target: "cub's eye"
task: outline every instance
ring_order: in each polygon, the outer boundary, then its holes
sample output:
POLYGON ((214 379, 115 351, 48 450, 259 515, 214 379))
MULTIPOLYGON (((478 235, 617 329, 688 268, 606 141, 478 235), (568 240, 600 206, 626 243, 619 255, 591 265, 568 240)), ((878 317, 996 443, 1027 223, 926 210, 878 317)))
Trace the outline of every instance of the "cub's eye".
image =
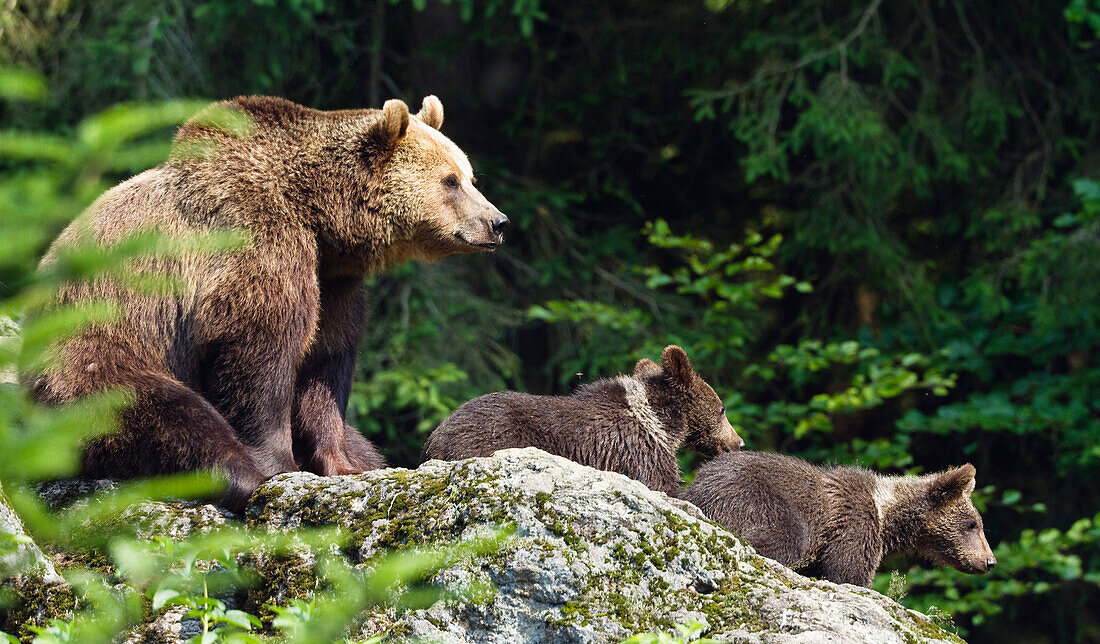
POLYGON ((443 184, 447 187, 451 189, 457 189, 459 186, 459 181, 456 175, 452 174, 443 179, 443 184))
POLYGON ((977 529, 977 525, 976 521, 970 521, 967 527, 968 530, 973 530, 977 529))

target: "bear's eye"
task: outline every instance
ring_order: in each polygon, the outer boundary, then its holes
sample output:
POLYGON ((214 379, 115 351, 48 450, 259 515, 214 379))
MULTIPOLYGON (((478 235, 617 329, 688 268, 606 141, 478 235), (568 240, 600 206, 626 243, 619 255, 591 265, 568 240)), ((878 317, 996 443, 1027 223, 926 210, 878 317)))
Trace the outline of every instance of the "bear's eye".
POLYGON ((977 522, 975 521, 970 521, 967 527, 968 530, 976 530, 977 528, 977 522))
POLYGON ((459 181, 456 175, 452 174, 443 179, 443 184, 447 187, 451 189, 457 189, 459 186, 459 181))

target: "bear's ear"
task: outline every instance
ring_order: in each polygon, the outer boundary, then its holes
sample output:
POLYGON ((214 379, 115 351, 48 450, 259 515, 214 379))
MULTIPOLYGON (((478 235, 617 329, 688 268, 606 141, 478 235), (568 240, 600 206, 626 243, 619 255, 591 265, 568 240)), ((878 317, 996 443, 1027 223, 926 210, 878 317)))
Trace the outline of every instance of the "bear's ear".
POLYGON ((649 374, 660 373, 661 367, 651 360, 643 358, 636 363, 633 373, 634 376, 641 376, 649 374))
POLYGON ((946 471, 938 475, 931 481, 928 491, 928 496, 935 506, 943 505, 962 497, 969 497, 975 487, 975 479, 976 471, 973 465, 967 463, 963 466, 946 471))
POLYGON ((421 109, 417 114, 417 118, 434 129, 439 130, 443 122, 444 115, 441 101, 434 94, 424 97, 421 109))
POLYGON ((370 126, 369 134, 375 137, 385 147, 391 147, 406 134, 409 121, 409 113, 408 106, 402 101, 398 99, 392 99, 386 101, 383 107, 381 117, 370 126))
POLYGON ((665 372, 673 382, 683 387, 688 388, 694 383, 696 377, 689 359, 685 351, 681 347, 674 345, 670 345, 662 352, 661 364, 665 372))

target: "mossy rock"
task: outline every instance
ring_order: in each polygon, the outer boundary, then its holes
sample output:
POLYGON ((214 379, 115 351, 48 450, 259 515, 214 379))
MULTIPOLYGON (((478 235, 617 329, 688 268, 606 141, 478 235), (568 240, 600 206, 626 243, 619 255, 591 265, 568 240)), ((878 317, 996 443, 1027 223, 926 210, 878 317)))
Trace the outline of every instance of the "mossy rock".
POLYGON ((326 478, 300 472, 276 476, 257 492, 246 515, 249 525, 268 530, 292 531, 302 526, 338 526, 352 536, 346 553, 354 564, 368 566, 382 551, 409 546, 427 546, 466 540, 506 523, 515 526, 515 536, 494 555, 459 561, 437 574, 434 581, 452 586, 489 583, 497 590, 474 601, 443 600, 426 609, 404 611, 380 610, 364 616, 360 637, 386 632, 445 642, 612 642, 640 631, 669 630, 676 622, 699 621, 715 639, 742 642, 818 641, 960 642, 924 617, 871 590, 809 580, 757 555, 728 532, 702 519, 694 508, 622 476, 581 466, 534 449, 504 450, 491 457, 452 462, 430 461, 416 470, 387 469, 356 476, 326 478))
MULTIPOLYGON (((702 518, 697 508, 617 474, 595 470, 534 449, 504 450, 491 457, 452 462, 430 461, 416 470, 388 469, 352 476, 326 478, 300 472, 275 476, 256 492, 242 521, 250 528, 297 535, 306 526, 336 526, 348 539, 342 551, 350 565, 369 571, 387 551, 412 546, 429 546, 473 539, 510 524, 515 534, 494 554, 460 559, 436 574, 431 582, 451 588, 492 588, 416 610, 374 609, 359 616, 351 640, 387 633, 390 641, 493 642, 613 642, 640 631, 669 630, 674 623, 701 622, 710 637, 729 642, 858 641, 911 643, 960 641, 922 616, 871 590, 810 580, 758 555, 732 535, 702 518)), ((239 557, 238 563, 257 582, 248 592, 225 598, 232 608, 242 608, 270 620, 267 605, 307 597, 327 586, 313 566, 319 555, 303 540, 293 551, 276 555, 260 551, 239 557)), ((137 536, 179 538, 223 526, 241 526, 242 519, 209 505, 149 502, 128 508, 120 518, 137 536)), ((152 616, 132 633, 131 641, 180 641, 194 629, 175 608, 152 616)), ((63 506, 89 490, 58 489, 50 491, 63 506)), ((95 565, 90 551, 83 562, 75 553, 56 553, 77 565, 95 565)), ((19 614, 16 619, 33 622, 43 617, 19 614)), ((27 597, 44 589, 26 585, 27 597)), ((320 544, 330 555, 336 546, 320 544)))
POLYGON ((15 549, 0 556, 0 630, 28 640, 32 634, 28 626, 44 626, 50 619, 67 617, 75 604, 75 596, 73 590, 56 571, 52 562, 27 535, 19 518, 8 504, 0 488, 0 537, 9 543, 19 542, 15 549))

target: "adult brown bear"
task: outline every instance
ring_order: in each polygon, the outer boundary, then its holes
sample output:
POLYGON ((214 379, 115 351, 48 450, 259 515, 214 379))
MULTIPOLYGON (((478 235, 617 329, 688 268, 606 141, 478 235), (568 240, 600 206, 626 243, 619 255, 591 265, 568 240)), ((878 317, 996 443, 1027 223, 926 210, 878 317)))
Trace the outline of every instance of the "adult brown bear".
POLYGON ((382 110, 317 111, 271 97, 240 97, 218 105, 246 114, 253 125, 246 134, 196 118, 179 129, 174 158, 111 189, 61 234, 42 261, 46 271, 66 248, 88 243, 109 246, 131 234, 151 229, 178 239, 226 228, 244 231, 249 242, 244 249, 226 253, 193 253, 147 260, 141 268, 175 276, 185 284, 182 294, 160 295, 137 292, 114 280, 72 284, 60 290, 59 304, 109 300, 122 306, 121 320, 91 327, 56 346, 58 360, 30 380, 37 400, 56 405, 113 387, 131 388, 136 399, 123 413, 120 431, 86 444, 83 469, 88 476, 123 477, 213 468, 229 479, 224 504, 238 509, 261 482, 277 473, 303 468, 325 475, 353 473, 385 466, 375 447, 344 421, 354 361, 367 313, 363 276, 411 259, 434 260, 452 254, 491 250, 500 242, 508 220, 474 188, 472 168, 462 151, 438 131, 444 117, 441 102, 430 95, 415 116, 401 100, 388 100, 382 110))

